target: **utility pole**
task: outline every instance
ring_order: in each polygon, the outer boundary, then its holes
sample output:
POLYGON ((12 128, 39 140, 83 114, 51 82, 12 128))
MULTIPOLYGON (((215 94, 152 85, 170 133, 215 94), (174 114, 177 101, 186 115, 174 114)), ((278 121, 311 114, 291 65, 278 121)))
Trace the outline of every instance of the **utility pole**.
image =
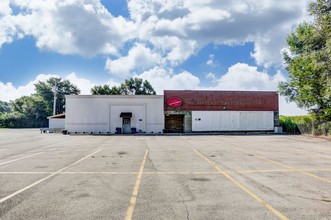
POLYGON ((57 92, 58 90, 57 85, 57 81, 55 81, 55 85, 52 87, 53 95, 54 93, 53 106, 53 115, 57 114, 56 113, 56 106, 57 92))

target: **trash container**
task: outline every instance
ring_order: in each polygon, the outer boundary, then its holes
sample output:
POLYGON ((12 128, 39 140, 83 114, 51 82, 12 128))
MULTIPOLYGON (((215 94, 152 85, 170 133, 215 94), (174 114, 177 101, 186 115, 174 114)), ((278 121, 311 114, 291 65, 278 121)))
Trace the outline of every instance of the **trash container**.
POLYGON ((116 132, 114 133, 119 134, 123 133, 120 131, 123 130, 119 127, 116 127, 116 132))
POLYGON ((137 132, 137 129, 134 127, 131 128, 131 133, 133 134, 137 132))

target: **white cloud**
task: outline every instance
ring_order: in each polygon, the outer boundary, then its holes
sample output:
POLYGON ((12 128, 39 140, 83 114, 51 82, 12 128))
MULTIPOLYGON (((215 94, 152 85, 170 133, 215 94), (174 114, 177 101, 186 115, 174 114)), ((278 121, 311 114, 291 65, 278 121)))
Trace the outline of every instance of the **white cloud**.
POLYGON ((17 31, 16 27, 11 18, 12 11, 9 4, 11 2, 8 0, 4 0, 0 1, 0 49, 2 45, 6 43, 11 43, 16 35, 17 31))
POLYGON ((287 101, 286 103, 285 97, 281 96, 279 96, 279 109, 280 115, 287 116, 294 116, 307 115, 308 113, 308 111, 307 110, 298 108, 296 104, 292 102, 288 103, 287 101))
POLYGON ((192 0, 188 1, 180 0, 128 0, 128 7, 131 18, 115 17, 101 4, 100 0, 63 0, 59 1, 49 0, 42 1, 38 0, 1 0, 0 5, 0 47, 5 43, 11 43, 14 39, 29 36, 35 37, 38 48, 63 54, 76 54, 86 56, 94 56, 100 54, 110 54, 119 56, 119 51, 125 43, 134 40, 148 45, 151 43, 154 47, 153 53, 157 53, 163 56, 171 67, 179 65, 209 43, 233 45, 253 42, 255 50, 252 54, 258 65, 269 67, 274 64, 279 65, 283 62, 279 51, 286 46, 285 37, 292 29, 296 25, 307 17, 306 9, 309 2, 305 0, 292 1, 284 0, 234 0, 230 1, 208 0, 192 0), (14 15, 10 5, 20 9, 19 13, 14 15))
POLYGON ((213 82, 217 80, 216 75, 213 73, 210 72, 206 74, 205 77, 207 79, 211 80, 213 82))
POLYGON ((115 60, 107 59, 106 66, 106 70, 110 73, 124 78, 130 75, 131 75, 131 71, 135 69, 140 69, 145 70, 162 62, 162 59, 160 55, 156 53, 154 53, 148 48, 141 44, 136 44, 128 53, 128 55, 115 60))
POLYGON ((171 70, 167 70, 163 68, 157 67, 153 68, 153 69, 146 71, 141 74, 136 76, 144 79, 149 81, 150 82, 157 93, 158 94, 163 94, 163 90, 178 89, 194 89, 198 88, 200 82, 199 78, 190 73, 186 71, 177 74, 173 74, 171 70))
POLYGON ((131 18, 140 25, 140 31, 139 35, 140 39, 152 42, 156 48, 161 48, 173 54, 175 50, 182 52, 185 50, 178 50, 189 42, 193 46, 184 56, 176 55, 171 57, 172 63, 179 64, 196 52, 200 48, 209 43, 233 45, 234 44, 242 44, 248 42, 254 42, 255 47, 255 51, 252 55, 258 64, 267 67, 274 65, 281 65, 282 60, 280 54, 281 49, 285 46, 285 37, 292 29, 292 28, 308 16, 306 12, 308 2, 305 0, 292 1, 284 0, 268 0, 264 1, 254 0, 236 0, 230 1, 208 0, 203 1, 193 0, 188 1, 178 0, 172 1, 156 0, 128 0, 128 6, 131 14, 131 18), (175 39, 178 41, 175 47, 169 39, 175 39))
POLYGON ((88 95, 92 93, 90 91, 93 86, 95 86, 95 84, 90 81, 90 80, 82 78, 77 77, 76 74, 77 73, 72 73, 65 77, 65 79, 70 81, 73 85, 77 86, 81 91, 80 95, 88 95))
POLYGON ((217 61, 215 61, 215 55, 214 54, 210 54, 208 59, 206 63, 207 66, 219 66, 219 62, 217 61))
MULTIPOLYGON (((44 1, 36 0, 25 1, 21 0, 13 0, 12 3, 15 7, 19 7, 23 10, 17 15, 10 15, 10 20, 17 29, 7 32, 5 36, 9 38, 14 34, 24 36, 33 36, 36 40, 37 47, 43 50, 52 51, 63 54, 76 54, 86 56, 94 56, 98 54, 116 54, 118 49, 128 40, 132 38, 135 31, 136 27, 133 23, 121 17, 113 17, 104 7, 99 0, 71 0, 63 1, 48 0, 44 1)), ((7 29, 11 26, 7 25, 7 29)), ((0 24, 4 22, 0 21, 0 24)))
POLYGON ((250 66, 246 64, 242 63, 237 63, 229 68, 227 73, 222 76, 218 81, 217 87, 220 89, 229 90, 255 90, 262 91, 260 90, 268 91, 272 91, 277 90, 278 84, 280 81, 284 81, 286 80, 282 73, 280 72, 271 77, 268 73, 259 72, 255 66, 250 66))
MULTIPOLYGON (((51 74, 39 74, 35 79, 29 82, 25 85, 15 87, 11 82, 4 83, 0 81, 0 99, 1 101, 5 101, 7 102, 12 100, 12 101, 23 96, 28 96, 34 93, 35 93, 35 88, 34 84, 35 84, 39 81, 45 82, 48 79, 52 77, 60 77, 59 75, 51 74)), ((67 79, 81 90, 81 94, 90 94, 90 90, 95 84, 89 80, 87 79, 77 77, 76 73, 72 73, 62 78, 67 79)), ((109 81, 108 84, 113 85, 117 84, 115 82, 109 81)))
POLYGON ((8 0, 3 0, 1 1, 0 2, 0 16, 10 15, 12 12, 12 11, 9 4, 11 2, 8 0))
POLYGON ((58 75, 47 74, 40 74, 32 81, 31 81, 25 85, 16 87, 10 82, 4 83, 0 81, 0 100, 3 101, 12 101, 23 96, 28 96, 35 92, 35 88, 34 84, 35 84, 39 81, 45 82, 48 78, 53 77, 58 77, 58 75))

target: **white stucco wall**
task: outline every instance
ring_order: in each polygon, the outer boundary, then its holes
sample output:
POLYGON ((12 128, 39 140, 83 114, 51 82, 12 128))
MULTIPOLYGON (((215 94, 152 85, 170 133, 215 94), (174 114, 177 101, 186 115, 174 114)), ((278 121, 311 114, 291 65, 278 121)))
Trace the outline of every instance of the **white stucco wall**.
POLYGON ((64 129, 65 127, 65 119, 63 118, 50 118, 49 121, 49 128, 52 129, 64 129))
POLYGON ((274 113, 271 111, 192 111, 192 131, 250 131, 273 130, 274 128, 274 113))
POLYGON ((135 127, 139 131, 149 133, 158 133, 163 131, 164 127, 163 96, 142 96, 138 95, 134 96, 110 95, 68 95, 66 98, 66 116, 65 129, 71 132, 100 132, 104 133, 109 132, 114 134, 116 127, 122 127, 122 119, 120 116, 121 112, 132 112, 131 127, 135 127))

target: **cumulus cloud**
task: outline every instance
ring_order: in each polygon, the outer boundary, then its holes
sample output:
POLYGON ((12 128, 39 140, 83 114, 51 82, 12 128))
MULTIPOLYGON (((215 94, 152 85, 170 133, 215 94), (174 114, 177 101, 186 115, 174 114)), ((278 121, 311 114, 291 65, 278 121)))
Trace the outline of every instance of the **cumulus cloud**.
POLYGON ((45 81, 51 77, 59 77, 58 75, 46 74, 39 74, 34 80, 29 82, 25 85, 19 86, 18 87, 14 86, 11 82, 4 83, 0 81, 0 100, 3 101, 12 101, 23 96, 28 96, 34 93, 35 93, 35 88, 34 84, 35 84, 39 81, 45 82, 45 81))
POLYGON ((132 48, 130 50, 127 56, 124 56, 119 58, 115 60, 107 59, 106 65, 105 67, 108 72, 114 75, 116 75, 122 77, 126 77, 130 75, 132 70, 139 69, 145 70, 148 69, 153 66, 162 62, 162 58, 159 54, 155 53, 148 48, 141 44, 137 44, 132 48))
MULTIPOLYGON (((4 83, 0 81, 0 99, 1 101, 5 101, 7 102, 12 101, 23 96, 28 96, 34 93, 35 93, 35 88, 34 83, 35 85, 38 81, 45 82, 50 78, 53 77, 60 77, 59 75, 53 74, 39 74, 35 79, 29 82, 25 85, 19 86, 15 86, 10 82, 4 83)), ((94 83, 88 79, 81 78, 76 75, 76 73, 72 73, 62 78, 69 80, 72 84, 76 86, 81 90, 81 94, 90 94, 90 89, 96 84, 94 83)), ((108 84, 113 85, 117 84, 115 82, 109 81, 108 84)))
POLYGON ((21 38, 25 36, 31 36, 35 38, 37 47, 43 50, 66 54, 76 54, 86 56, 94 56, 100 54, 107 54, 120 55, 119 51, 125 43, 134 40, 138 42, 152 44, 171 66, 179 65, 209 43, 233 45, 239 45, 253 41, 255 50, 251 53, 258 65, 268 66, 281 64, 280 50, 285 47, 285 36, 297 24, 307 17, 306 10, 308 2, 304 0, 293 1, 283 0, 268 0, 264 1, 254 0, 236 0, 230 1, 208 0, 204 1, 192 0, 188 1, 180 0, 165 1, 161 0, 128 0, 129 19, 121 16, 115 17, 101 4, 100 0, 63 0, 59 1, 49 0, 42 1, 38 0, 1 0, 0 5, 0 45, 11 42, 16 38, 21 38), (19 8, 18 13, 14 14, 11 7, 19 8))
POLYGON ((147 2, 144 0, 129 0, 128 5, 132 19, 141 25, 139 38, 152 42, 156 48, 157 47, 168 50, 171 53, 191 41, 191 50, 189 50, 189 55, 183 57, 177 56, 172 56, 173 63, 180 63, 199 49, 208 43, 223 44, 231 45, 236 44, 242 44, 248 42, 253 42, 255 46, 255 50, 252 54, 258 64, 267 67, 281 64, 280 50, 285 46, 285 35, 290 32, 291 28, 303 20, 306 16, 307 1, 303 0, 298 1, 276 0, 261 1, 257 0, 246 1, 242 0, 225 1, 213 0, 201 1, 195 0, 189 1, 177 0, 173 1, 151 0, 147 2), (175 47, 169 39, 178 40, 175 47))
MULTIPOLYGON (((14 34, 22 36, 31 36, 35 38, 37 47, 43 50, 52 51, 63 54, 76 54, 84 56, 94 56, 98 54, 116 54, 118 49, 125 42, 133 37, 133 33, 135 29, 135 25, 122 17, 113 17, 104 7, 99 0, 82 0, 58 1, 48 0, 44 1, 34 0, 27 1, 17 0, 12 0, 11 5, 21 8, 21 12, 16 15, 10 13, 5 21, 0 21, 0 24, 6 25, 5 34, 6 38, 10 38, 14 34), (12 26, 6 23, 10 22, 12 26)), ((0 39, 0 43, 5 40, 0 39)), ((4 4, 8 6, 9 2, 4 4)))
POLYGON ((206 63, 207 66, 219 66, 219 62, 215 60, 215 55, 214 54, 210 54, 208 59, 206 63))
POLYGON ((207 79, 212 80, 210 81, 215 82, 217 79, 215 74, 210 72, 206 74, 205 77, 207 79))
POLYGON ((70 81, 71 83, 79 88, 81 92, 80 94, 85 95, 91 94, 90 89, 96 84, 87 79, 77 77, 76 73, 71 73, 65 77, 65 79, 70 81))
POLYGON ((8 0, 4 0, 0 1, 0 49, 2 45, 6 43, 11 43, 14 39, 17 34, 17 29, 11 18, 12 11, 9 4, 11 2, 8 0))
POLYGON ((146 71, 141 74, 136 76, 144 79, 149 81, 150 82, 157 93, 158 94, 163 94, 163 90, 180 89, 195 89, 199 87, 200 82, 199 78, 190 73, 186 71, 181 72, 177 74, 173 74, 173 70, 167 70, 163 68, 157 67, 153 68, 153 69, 146 71))
POLYGON ((221 76, 218 80, 217 87, 221 89, 230 90, 258 90, 271 91, 278 90, 278 82, 286 80, 283 74, 279 72, 271 77, 268 73, 259 72, 255 66, 250 66, 246 64, 242 63, 237 63, 229 68, 227 73, 221 76))

